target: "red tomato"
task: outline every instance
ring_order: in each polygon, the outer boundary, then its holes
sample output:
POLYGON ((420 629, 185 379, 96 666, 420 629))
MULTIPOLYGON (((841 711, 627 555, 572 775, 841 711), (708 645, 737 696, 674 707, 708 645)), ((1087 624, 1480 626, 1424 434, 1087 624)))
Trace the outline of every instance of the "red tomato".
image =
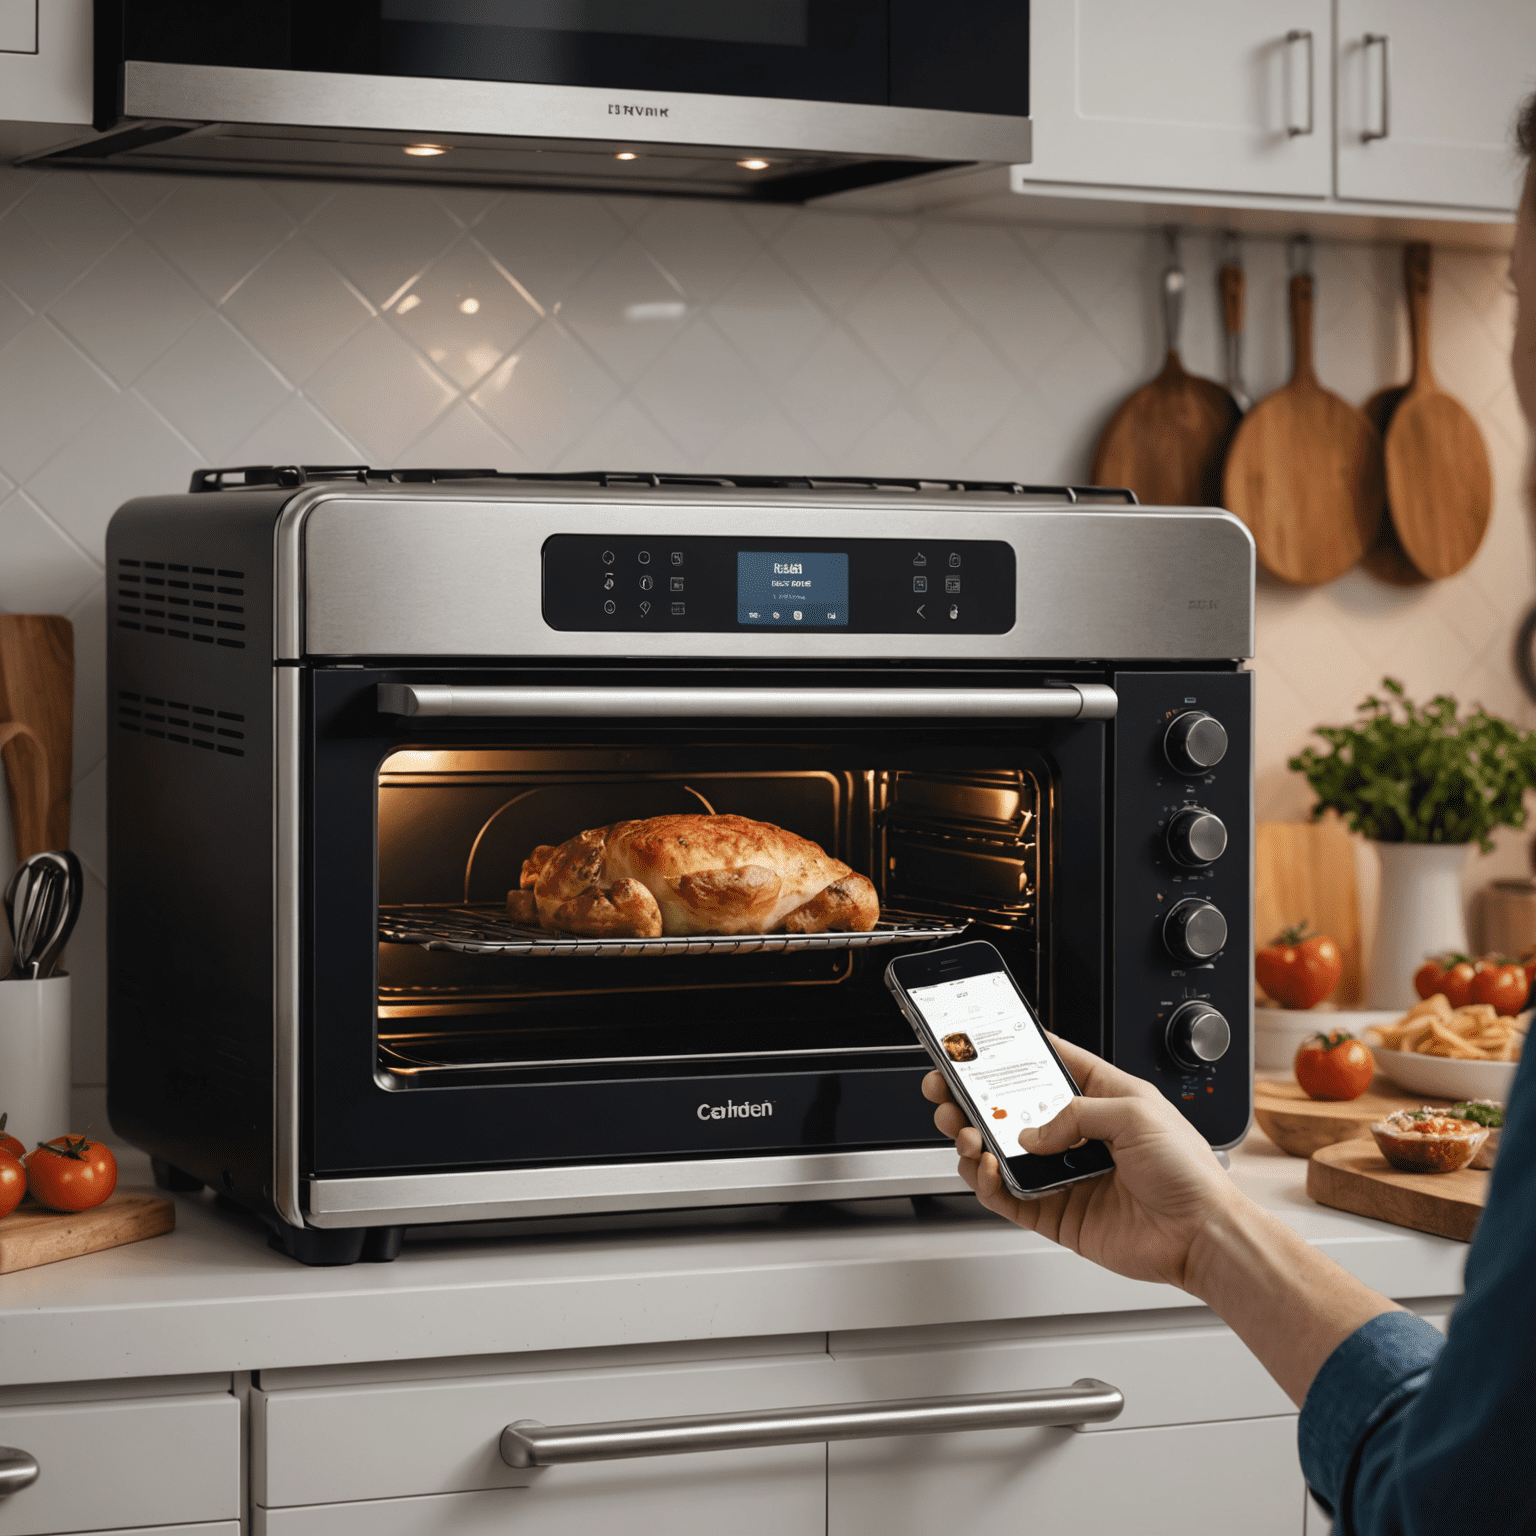
POLYGON ((117 1180, 117 1167, 114 1155, 102 1144, 80 1136, 61 1136, 38 1146, 25 1159, 29 1193, 41 1204, 58 1211, 78 1212, 98 1206, 112 1194, 117 1180))
POLYGON ((10 1153, 19 1160, 25 1155, 26 1149, 24 1143, 15 1136, 5 1134, 5 1130, 8 1119, 8 1113, 0 1113, 0 1149, 10 1153))
POLYGON ((1256 977, 1264 992, 1285 1008, 1307 1009, 1327 998, 1337 986, 1342 973, 1342 960, 1337 946, 1331 938, 1321 935, 1304 938, 1305 923, 1280 933, 1276 940, 1258 952, 1255 958, 1256 977))
POLYGON ((1477 974, 1476 966, 1468 960, 1461 960, 1445 971, 1437 990, 1444 994, 1453 1009, 1465 1006, 1472 1001, 1472 986, 1477 974))
POLYGON ((1368 1048, 1348 1032, 1341 1032, 1329 1035, 1319 1034, 1308 1038, 1299 1049, 1294 1064, 1295 1075, 1300 1086, 1313 1100, 1355 1100, 1367 1089, 1374 1075, 1374 1059, 1368 1048))
POLYGON ((1486 965, 1478 971, 1471 985, 1472 1002, 1492 1004, 1500 1015, 1514 1016, 1524 1008, 1530 987, 1524 967, 1518 964, 1498 965, 1486 965))
POLYGON ((0 1150, 0 1219, 7 1215, 16 1208, 27 1191, 27 1177, 22 1162, 6 1150, 0 1150))
POLYGON ((1417 995, 1422 999, 1426 999, 1443 989, 1442 983, 1446 968, 1440 959, 1430 957, 1414 975, 1413 984, 1417 995))

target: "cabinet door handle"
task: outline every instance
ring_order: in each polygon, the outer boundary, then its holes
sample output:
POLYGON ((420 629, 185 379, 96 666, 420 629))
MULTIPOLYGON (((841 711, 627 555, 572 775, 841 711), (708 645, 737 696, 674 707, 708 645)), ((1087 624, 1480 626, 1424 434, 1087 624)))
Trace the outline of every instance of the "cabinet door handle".
POLYGON ((665 717, 693 718, 740 717, 799 719, 906 717, 1053 719, 1113 719, 1118 697, 1108 685, 1085 683, 1073 686, 1003 689, 820 688, 796 689, 748 688, 646 688, 471 686, 428 684, 377 684, 378 712, 408 717, 503 718, 548 716, 564 718, 665 717))
POLYGON ((38 1462, 30 1453, 17 1448, 0 1446, 0 1498, 21 1491, 36 1482, 41 1474, 38 1462))
POLYGON ((1305 126, 1289 125, 1287 129, 1288 137, 1312 135, 1315 131, 1315 60, 1313 31, 1306 29, 1293 29, 1287 33, 1286 40, 1288 46, 1305 41, 1306 53, 1307 104, 1305 126))
POLYGON ((1381 95, 1380 125, 1379 131, 1365 130, 1361 136, 1363 141, 1384 140, 1390 135, 1390 37, 1385 34, 1367 33, 1362 40, 1366 51, 1379 44, 1381 51, 1380 77, 1381 95))
POLYGON ((741 1413, 553 1426, 519 1419, 502 1430, 500 1456, 511 1467, 526 1468, 715 1450, 1034 1426, 1066 1427, 1115 1419, 1125 1406, 1122 1392, 1103 1381, 1085 1377, 1064 1388, 818 1406, 741 1413))

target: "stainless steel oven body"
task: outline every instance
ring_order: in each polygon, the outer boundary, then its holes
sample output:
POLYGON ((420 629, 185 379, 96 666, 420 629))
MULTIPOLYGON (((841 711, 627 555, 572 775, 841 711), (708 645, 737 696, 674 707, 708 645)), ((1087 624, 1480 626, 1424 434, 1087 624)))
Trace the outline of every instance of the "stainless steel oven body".
POLYGON ((115 1129, 150 1152, 165 1183, 207 1183, 267 1218, 290 1253, 314 1263, 391 1256, 406 1225, 552 1214, 940 1192, 959 1186, 916 1090, 925 1063, 877 982, 891 946, 979 934, 998 940, 1051 1025, 1156 1082, 1219 1147, 1245 1135, 1251 1108, 1251 746, 1252 540, 1219 510, 1137 508, 1118 495, 997 486, 381 474, 286 470, 199 475, 197 493, 129 502, 109 530, 112 609, 110 1109, 115 1129), (874 934, 603 942, 518 930, 500 905, 529 846, 627 816, 700 808, 737 811, 799 830, 877 881, 884 911, 874 934))

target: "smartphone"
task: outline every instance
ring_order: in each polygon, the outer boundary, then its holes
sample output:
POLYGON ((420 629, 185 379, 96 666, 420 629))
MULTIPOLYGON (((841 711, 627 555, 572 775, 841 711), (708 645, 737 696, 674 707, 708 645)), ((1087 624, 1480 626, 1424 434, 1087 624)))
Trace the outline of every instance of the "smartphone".
POLYGON ((886 968, 886 983, 948 1085, 951 1093, 999 1162, 1004 1183, 1016 1197, 1027 1198, 1110 1171, 1115 1166, 1106 1144, 1092 1140, 1061 1154, 1032 1156, 1017 1144, 1019 1130, 1048 1123, 1079 1091, 996 948, 986 942, 975 941, 951 947, 898 956, 886 968))

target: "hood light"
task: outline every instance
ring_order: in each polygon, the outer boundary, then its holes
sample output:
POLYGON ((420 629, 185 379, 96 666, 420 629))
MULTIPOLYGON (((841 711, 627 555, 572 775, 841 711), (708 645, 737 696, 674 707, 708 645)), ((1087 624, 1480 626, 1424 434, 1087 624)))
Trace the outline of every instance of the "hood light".
POLYGON ((407 145, 403 147, 403 152, 408 155, 418 157, 434 157, 447 153, 448 147, 443 145, 424 143, 407 145))
POLYGON ((626 152, 617 152, 613 158, 622 161, 634 161, 640 157, 636 152, 626 152))
POLYGON ((769 168, 771 162, 762 158, 754 157, 740 160, 736 162, 739 167, 751 171, 759 171, 769 168))

